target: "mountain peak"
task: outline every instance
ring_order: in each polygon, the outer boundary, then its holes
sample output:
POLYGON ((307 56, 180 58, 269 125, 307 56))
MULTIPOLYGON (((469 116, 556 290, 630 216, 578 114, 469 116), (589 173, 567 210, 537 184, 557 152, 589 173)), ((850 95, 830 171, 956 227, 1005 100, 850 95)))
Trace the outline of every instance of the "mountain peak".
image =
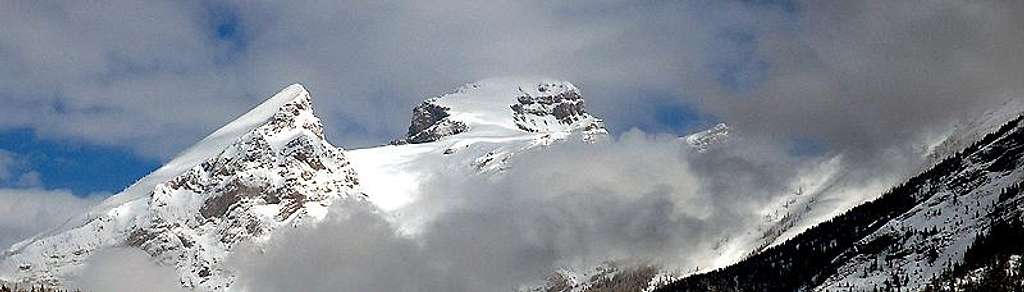
POLYGON ((224 266, 224 261, 236 245, 246 242, 258 243, 283 226, 293 226, 322 220, 332 204, 340 200, 363 201, 365 196, 343 150, 333 146, 325 140, 320 120, 314 115, 310 95, 301 85, 296 84, 288 87, 194 145, 156 171, 145 177, 124 191, 108 199, 82 217, 68 222, 61 228, 16 244, 0 260, 0 279, 43 283, 58 286, 95 251, 113 247, 128 247, 143 250, 161 263, 174 266, 184 286, 202 291, 220 291, 230 286, 234 279, 233 271, 224 266))
POLYGON ((414 109, 410 126, 406 137, 395 141, 395 144, 410 143, 414 144, 432 142, 445 137, 472 131, 482 135, 503 136, 527 133, 558 133, 583 132, 589 136, 607 134, 602 121, 586 112, 582 95, 576 86, 566 81, 538 77, 516 78, 507 77, 486 79, 461 86, 451 92, 428 99, 414 109))
MULTIPOLYGON (((284 95, 281 99, 288 100, 279 106, 274 114, 266 123, 271 124, 279 131, 283 129, 303 129, 309 131, 320 139, 325 139, 321 122, 314 114, 311 96, 301 84, 294 84, 281 91, 290 95, 284 95)), ((268 102, 273 101, 272 97, 268 102)))
MULTIPOLYGON (((166 181, 188 170, 233 144, 243 136, 266 124, 275 124, 276 132, 281 132, 285 129, 305 129, 320 139, 324 138, 322 126, 319 119, 313 114, 312 99, 310 94, 303 85, 296 83, 286 87, 249 111, 228 123, 180 153, 174 158, 152 173, 141 179, 120 193, 109 198, 102 203, 94 210, 105 210, 144 196, 151 192, 156 185, 166 181)), ((103 214, 89 213, 83 219, 98 217, 103 214)))

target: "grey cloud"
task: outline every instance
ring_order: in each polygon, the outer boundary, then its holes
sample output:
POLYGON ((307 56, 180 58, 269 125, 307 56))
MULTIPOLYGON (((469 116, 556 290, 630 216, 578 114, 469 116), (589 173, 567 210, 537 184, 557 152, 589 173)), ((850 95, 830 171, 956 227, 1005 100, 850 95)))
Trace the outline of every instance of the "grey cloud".
POLYGON ((778 141, 794 137, 814 139, 829 146, 837 152, 854 156, 852 160, 884 165, 885 152, 894 151, 909 156, 921 155, 924 137, 946 130, 952 122, 982 107, 995 105, 1004 98, 1020 95, 1023 65, 1016 55, 1024 46, 1020 37, 1024 32, 1017 16, 1023 7, 1014 1, 867 1, 824 2, 815 1, 803 2, 794 29, 772 31, 756 35, 757 51, 771 66, 763 84, 751 92, 743 94, 723 94, 706 102, 706 110, 726 120, 738 123, 750 133, 778 141))
MULTIPOLYGON (((841 185, 831 189, 846 190, 822 194, 815 213, 835 214, 878 195, 877 191, 912 175, 924 166, 929 145, 961 119, 974 119, 983 109, 1001 104, 1008 98, 1021 98, 1024 70, 1017 52, 1024 48, 1022 25, 1018 16, 1024 6, 1014 1, 883 1, 867 0, 837 2, 801 1, 791 26, 759 31, 752 35, 753 53, 768 65, 758 86, 743 91, 711 87, 707 97, 700 103, 702 110, 734 125, 748 141, 777 145, 820 144, 829 156, 842 156, 841 185)), ((765 174, 779 169, 764 169, 765 174)), ((828 218, 812 214, 818 220, 828 218)))

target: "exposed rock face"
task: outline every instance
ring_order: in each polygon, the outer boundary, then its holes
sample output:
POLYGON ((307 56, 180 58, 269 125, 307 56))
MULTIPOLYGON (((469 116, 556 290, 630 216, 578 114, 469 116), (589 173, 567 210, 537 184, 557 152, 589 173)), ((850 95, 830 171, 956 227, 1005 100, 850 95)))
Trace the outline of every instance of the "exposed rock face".
POLYGON ((519 89, 520 94, 516 99, 518 103, 511 105, 514 121, 519 129, 530 132, 548 132, 562 129, 575 130, 580 130, 589 135, 600 135, 607 134, 602 121, 592 116, 586 112, 583 99, 577 88, 567 83, 543 83, 536 85, 536 90, 527 90, 519 89))
POLYGON ((414 108, 410 127, 406 138, 400 139, 393 142, 393 144, 406 144, 404 143, 417 144, 436 141, 442 137, 458 134, 469 130, 469 126, 462 122, 454 120, 448 119, 449 115, 447 111, 451 109, 450 108, 433 103, 429 100, 414 108))
POLYGON ((96 250, 112 247, 132 247, 144 250, 164 265, 173 266, 178 269, 183 286, 203 291, 222 291, 232 284, 234 276, 222 262, 239 243, 263 241, 278 228, 318 221, 326 214, 328 206, 341 199, 363 200, 355 172, 350 166, 343 151, 326 142, 319 119, 314 116, 309 95, 305 90, 296 90, 294 95, 262 124, 240 137, 232 144, 215 155, 166 182, 157 185, 148 196, 130 201, 86 220, 80 226, 70 226, 63 232, 27 241, 16 246, 0 264, 0 270, 7 280, 18 282, 32 280, 58 285, 96 250))

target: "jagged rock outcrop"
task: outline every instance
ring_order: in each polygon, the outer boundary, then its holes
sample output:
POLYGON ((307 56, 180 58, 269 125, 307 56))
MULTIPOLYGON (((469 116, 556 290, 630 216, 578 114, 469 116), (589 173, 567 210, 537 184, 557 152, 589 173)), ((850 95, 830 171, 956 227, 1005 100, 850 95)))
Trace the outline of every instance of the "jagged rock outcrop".
POLYGON ((514 120, 517 127, 522 130, 532 132, 572 131, 577 130, 581 131, 586 135, 598 135, 607 134, 602 121, 592 116, 586 112, 583 99, 578 89, 570 83, 564 82, 555 82, 553 83, 540 83, 530 90, 518 89, 520 94, 516 99, 517 103, 511 105, 514 120))
POLYGON ((436 141, 442 137, 458 134, 469 130, 469 126, 460 121, 448 119, 449 115, 447 111, 451 108, 432 103, 428 101, 414 108, 410 127, 406 138, 394 141, 394 144, 402 144, 407 143, 416 144, 436 141))

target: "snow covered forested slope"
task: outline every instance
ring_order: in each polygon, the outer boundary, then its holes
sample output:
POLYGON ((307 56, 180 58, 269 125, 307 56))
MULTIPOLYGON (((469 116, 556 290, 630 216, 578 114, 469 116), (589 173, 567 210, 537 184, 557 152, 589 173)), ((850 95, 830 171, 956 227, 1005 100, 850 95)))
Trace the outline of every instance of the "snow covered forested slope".
POLYGON ((925 172, 894 188, 878 199, 859 206, 840 216, 827 221, 789 240, 735 265, 708 273, 689 277, 662 288, 661 291, 868 291, 876 288, 909 291, 922 290, 962 260, 977 235, 987 232, 995 221, 1013 221, 1009 216, 1020 216, 1020 212, 1004 213, 995 210, 1019 210, 1023 207, 1006 192, 1024 181, 1024 118, 1018 117, 960 152, 943 160, 925 172))

